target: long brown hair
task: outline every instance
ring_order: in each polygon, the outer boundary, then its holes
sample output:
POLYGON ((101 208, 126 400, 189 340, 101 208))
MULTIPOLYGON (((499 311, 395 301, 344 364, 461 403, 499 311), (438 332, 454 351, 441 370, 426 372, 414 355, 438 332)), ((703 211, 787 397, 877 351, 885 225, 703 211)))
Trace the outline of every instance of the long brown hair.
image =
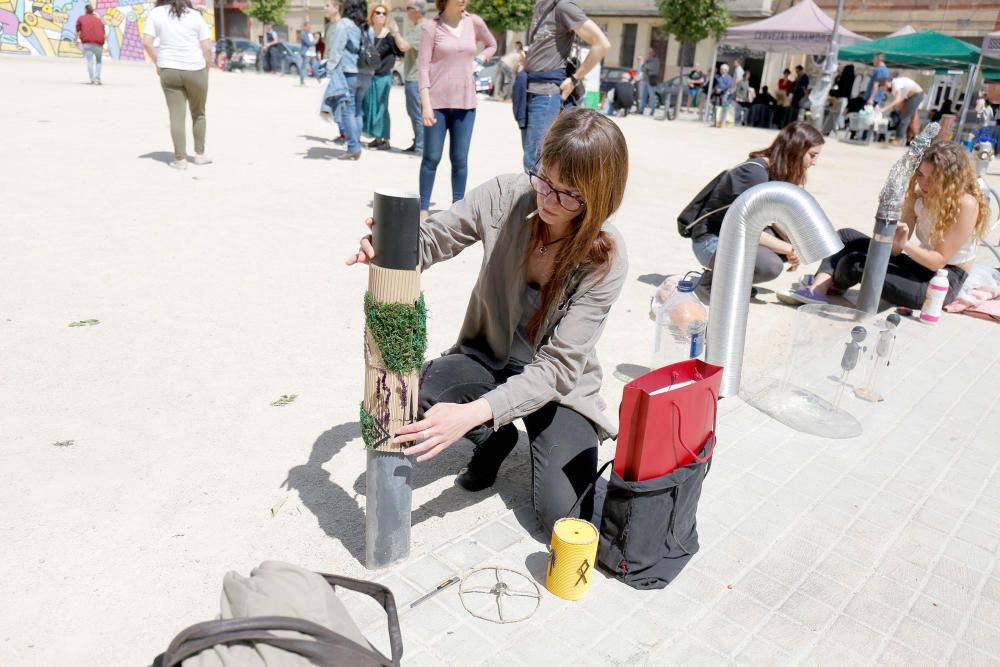
POLYGON ((768 159, 770 180, 784 181, 801 186, 805 183, 806 168, 803 160, 809 150, 826 142, 823 135, 810 124, 802 121, 796 121, 785 127, 776 137, 768 148, 750 153, 749 158, 763 157, 768 159))
POLYGON ((933 226, 928 241, 932 247, 940 242, 948 229, 957 222, 962 198, 966 194, 973 196, 978 204, 977 218, 974 229, 975 236, 981 239, 987 233, 989 208, 984 194, 978 183, 978 178, 970 156, 959 144, 949 141, 937 141, 928 148, 922 157, 921 163, 930 163, 934 168, 931 184, 927 192, 919 192, 915 171, 910 181, 907 192, 907 201, 912 204, 918 197, 922 197, 925 209, 932 218, 933 226))
MULTIPOLYGON (((593 109, 574 109, 560 114, 548 130, 541 149, 540 164, 543 169, 557 169, 561 183, 579 190, 586 204, 578 218, 573 222, 574 228, 566 242, 561 244, 555 258, 552 275, 541 291, 540 306, 528 324, 527 331, 529 340, 535 341, 549 310, 565 290, 570 275, 576 267, 587 262, 595 265, 603 278, 610 269, 615 246, 610 234, 602 231, 602 224, 621 206, 628 175, 628 151, 625 139, 617 124, 593 109)), ((548 241, 546 224, 537 218, 532 228, 532 237, 524 258, 525 264, 537 245, 548 241)))

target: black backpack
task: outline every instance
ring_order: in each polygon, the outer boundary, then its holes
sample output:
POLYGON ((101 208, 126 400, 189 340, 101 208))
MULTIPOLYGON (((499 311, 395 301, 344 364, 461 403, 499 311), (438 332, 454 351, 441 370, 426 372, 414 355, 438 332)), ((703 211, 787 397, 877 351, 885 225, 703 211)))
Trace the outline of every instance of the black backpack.
MULTIPOLYGON (((727 174, 748 164, 755 164, 767 170, 766 166, 755 159, 751 159, 731 169, 722 171, 699 191, 692 200, 682 211, 677 219, 677 225, 678 233, 684 238, 690 238, 693 230, 696 225, 711 216, 728 209, 731 203, 709 211, 704 210, 705 206, 712 196, 722 180, 727 174)), ((732 197, 734 202, 736 197, 732 197)))
POLYGON ((361 32, 361 38, 358 56, 358 66, 359 72, 374 72, 378 67, 381 61, 375 42, 369 36, 369 28, 365 27, 361 32))

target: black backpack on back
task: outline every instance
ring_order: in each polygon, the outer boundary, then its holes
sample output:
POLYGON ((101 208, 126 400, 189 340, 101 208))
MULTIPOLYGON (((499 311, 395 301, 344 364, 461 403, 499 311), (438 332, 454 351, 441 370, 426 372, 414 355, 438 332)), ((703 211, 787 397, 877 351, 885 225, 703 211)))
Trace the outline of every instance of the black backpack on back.
MULTIPOLYGON (((715 199, 717 203, 721 200, 730 202, 725 205, 706 211, 705 206, 712 198, 724 177, 731 172, 737 172, 738 176, 744 173, 736 171, 748 165, 755 165, 764 169, 766 174, 768 167, 758 158, 752 158, 729 170, 722 171, 700 190, 692 200, 682 211, 677 219, 678 234, 685 238, 690 238, 695 227, 704 220, 729 208, 731 204, 743 191, 746 186, 738 187, 738 192, 720 192, 720 196, 715 199)), ((735 183, 729 183, 729 188, 733 187, 735 183)), ((738 182, 744 180, 736 176, 738 182)))
POLYGON ((370 73, 374 72, 380 64, 381 59, 374 41, 370 38, 369 33, 370 29, 366 27, 361 30, 361 38, 358 56, 358 66, 359 72, 370 73))

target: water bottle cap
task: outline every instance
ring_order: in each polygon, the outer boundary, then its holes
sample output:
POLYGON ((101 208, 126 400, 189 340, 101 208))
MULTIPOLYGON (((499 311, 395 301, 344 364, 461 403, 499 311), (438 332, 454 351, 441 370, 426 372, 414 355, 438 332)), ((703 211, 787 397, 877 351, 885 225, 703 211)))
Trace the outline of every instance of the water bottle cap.
POLYGON ((678 292, 688 293, 694 291, 701 282, 702 274, 695 271, 689 271, 677 284, 676 288, 678 292), (697 278, 695 279, 688 278, 693 275, 697 278))

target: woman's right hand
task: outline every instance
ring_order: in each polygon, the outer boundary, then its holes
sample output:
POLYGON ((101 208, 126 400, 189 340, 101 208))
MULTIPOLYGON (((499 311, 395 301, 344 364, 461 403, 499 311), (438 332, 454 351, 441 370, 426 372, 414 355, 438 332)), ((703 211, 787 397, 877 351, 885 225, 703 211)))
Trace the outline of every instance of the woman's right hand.
POLYGON ((903 222, 898 222, 896 228, 892 244, 891 256, 896 256, 901 254, 909 238, 909 227, 907 223, 903 222))
MULTIPOLYGON (((358 251, 347 258, 345 264, 349 266, 356 264, 369 264, 374 257, 375 253, 372 243, 372 235, 369 234, 361 238, 358 251)), ((365 222, 369 229, 372 229, 375 223, 374 219, 369 217, 365 222)))
POLYGON ((422 111, 422 121, 424 126, 430 127, 436 124, 436 117, 433 109, 428 105, 424 105, 422 111))

